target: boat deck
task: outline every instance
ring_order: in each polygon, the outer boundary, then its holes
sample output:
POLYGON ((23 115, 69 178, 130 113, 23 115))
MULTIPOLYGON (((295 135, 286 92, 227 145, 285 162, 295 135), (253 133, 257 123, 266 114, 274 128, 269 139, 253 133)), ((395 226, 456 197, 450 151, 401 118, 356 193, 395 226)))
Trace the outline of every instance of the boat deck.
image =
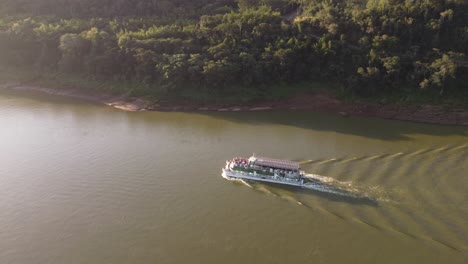
POLYGON ((281 184, 294 186, 303 187, 304 183, 302 179, 301 180, 289 179, 284 177, 272 176, 255 176, 251 173, 244 172, 238 171, 234 171, 226 169, 223 169, 223 175, 229 177, 234 178, 245 179, 249 180, 265 182, 281 184))

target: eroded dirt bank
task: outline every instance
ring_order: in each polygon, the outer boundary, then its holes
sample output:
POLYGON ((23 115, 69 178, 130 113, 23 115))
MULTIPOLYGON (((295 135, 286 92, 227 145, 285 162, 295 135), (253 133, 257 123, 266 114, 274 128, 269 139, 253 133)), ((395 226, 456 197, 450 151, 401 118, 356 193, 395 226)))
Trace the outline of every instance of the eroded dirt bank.
POLYGON ((126 111, 205 111, 226 112, 273 111, 271 110, 292 111, 308 111, 330 113, 335 113, 344 117, 351 116, 373 117, 418 122, 447 125, 468 125, 468 109, 446 109, 441 106, 430 105, 412 106, 406 106, 387 104, 351 103, 341 101, 329 95, 323 94, 311 94, 298 96, 283 101, 265 102, 244 105, 202 104, 196 104, 189 102, 167 103, 156 104, 145 99, 92 93, 71 89, 55 89, 11 83, 0 85, 0 90, 26 91, 37 92, 53 95, 63 96, 105 104, 126 111))

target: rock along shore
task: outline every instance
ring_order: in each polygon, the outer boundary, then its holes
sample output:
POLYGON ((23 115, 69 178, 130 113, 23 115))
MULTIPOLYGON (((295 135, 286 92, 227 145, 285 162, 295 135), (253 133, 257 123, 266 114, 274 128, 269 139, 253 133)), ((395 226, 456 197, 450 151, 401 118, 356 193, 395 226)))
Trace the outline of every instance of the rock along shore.
POLYGON ((441 106, 432 105, 410 106, 404 106, 391 104, 363 103, 350 103, 341 101, 329 95, 323 94, 314 94, 302 95, 281 101, 267 102, 261 102, 247 105, 231 106, 216 104, 205 105, 187 102, 157 104, 141 98, 132 98, 124 96, 116 96, 101 94, 95 94, 72 89, 57 89, 11 83, 0 85, 0 90, 36 92, 52 95, 62 96, 100 103, 122 110, 135 112, 140 111, 199 111, 222 112, 235 112, 278 111, 305 111, 329 113, 334 113, 346 117, 351 116, 370 117, 446 125, 468 125, 468 109, 446 109, 441 106))

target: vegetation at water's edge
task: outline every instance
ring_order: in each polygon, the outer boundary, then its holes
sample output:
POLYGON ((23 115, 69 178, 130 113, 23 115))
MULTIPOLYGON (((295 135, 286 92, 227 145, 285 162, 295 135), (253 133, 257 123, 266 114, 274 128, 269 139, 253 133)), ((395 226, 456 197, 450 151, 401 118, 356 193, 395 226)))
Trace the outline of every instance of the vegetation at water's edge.
POLYGON ((203 101, 212 97, 243 101, 286 97, 297 91, 305 91, 319 83, 334 81, 334 93, 350 98, 378 98, 383 101, 432 102, 456 101, 467 105, 468 91, 468 26, 468 3, 463 0, 201 0, 117 0, 0 0, 0 67, 8 72, 27 72, 17 78, 47 84, 67 85, 140 96, 178 96, 203 101))

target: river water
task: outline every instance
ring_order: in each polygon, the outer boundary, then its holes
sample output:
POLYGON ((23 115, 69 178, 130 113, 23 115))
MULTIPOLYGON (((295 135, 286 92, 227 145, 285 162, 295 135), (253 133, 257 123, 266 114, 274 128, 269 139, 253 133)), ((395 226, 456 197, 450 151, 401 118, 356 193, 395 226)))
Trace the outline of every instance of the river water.
POLYGON ((342 118, 331 115, 307 113, 129 113, 98 105, 57 97, 26 94, 0 94, 0 263, 233 263, 468 263, 468 128, 430 125, 372 119, 342 118), (330 177, 329 185, 367 197, 360 200, 351 195, 340 195, 260 184, 229 181, 220 176, 226 159, 236 156, 249 156, 253 154, 299 161, 306 172, 330 177))

